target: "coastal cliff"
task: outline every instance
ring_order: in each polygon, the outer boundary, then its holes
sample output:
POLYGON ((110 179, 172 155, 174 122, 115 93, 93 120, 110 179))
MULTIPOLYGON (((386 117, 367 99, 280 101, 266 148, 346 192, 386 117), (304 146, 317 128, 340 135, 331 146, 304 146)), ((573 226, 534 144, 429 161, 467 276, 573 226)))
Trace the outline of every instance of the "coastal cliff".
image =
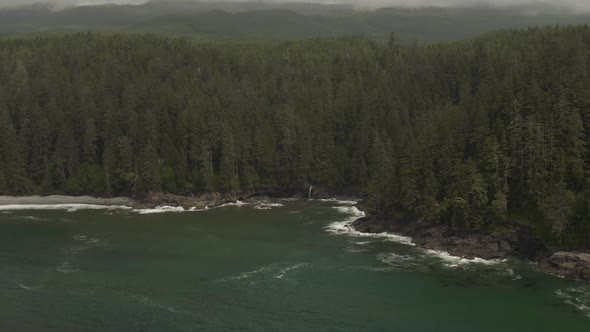
POLYGON ((535 262, 535 270, 571 279, 586 280, 590 281, 590 254, 583 251, 570 252, 553 250, 545 245, 540 239, 535 236, 534 231, 530 227, 521 225, 513 225, 504 229, 488 233, 482 232, 469 234, 453 231, 445 225, 437 224, 423 225, 425 224, 402 222, 398 223, 367 216, 354 221, 351 225, 356 231, 367 233, 378 233, 389 232, 411 237, 414 244, 425 249, 445 251, 454 256, 470 259, 478 258, 489 259, 504 259, 512 257, 535 262))

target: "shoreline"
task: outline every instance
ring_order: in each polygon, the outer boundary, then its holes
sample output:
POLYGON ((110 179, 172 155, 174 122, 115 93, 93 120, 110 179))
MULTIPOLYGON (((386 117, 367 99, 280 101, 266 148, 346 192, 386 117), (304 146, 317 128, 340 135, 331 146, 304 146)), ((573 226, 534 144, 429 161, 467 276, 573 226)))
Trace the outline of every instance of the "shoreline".
MULTIPOLYGON (((11 196, 0 196, 0 206, 15 205, 71 205, 78 204, 104 206, 121 206, 136 209, 153 209, 159 207, 165 207, 182 208, 186 210, 201 210, 220 206, 226 204, 236 203, 240 201, 247 201, 257 197, 308 199, 309 188, 299 188, 287 190, 277 190, 273 188, 267 188, 258 190, 240 191, 228 193, 213 192, 184 195, 159 192, 151 192, 144 195, 133 197, 100 197, 87 195, 79 196, 57 195, 11 196)), ((361 196, 357 192, 351 191, 347 194, 341 195, 342 191, 347 192, 347 190, 335 190, 313 187, 312 199, 353 199, 357 202, 356 196, 361 196)))
MULTIPOLYGON (((411 223, 401 225, 367 216, 363 210, 362 201, 358 201, 350 196, 340 196, 338 199, 326 192, 320 192, 314 199, 341 201, 349 203, 342 209, 351 209, 343 212, 351 214, 351 218, 338 223, 331 229, 336 233, 347 233, 360 236, 377 237, 388 237, 397 242, 430 251, 448 255, 458 260, 475 261, 479 260, 498 261, 513 258, 535 262, 535 270, 552 275, 569 279, 590 281, 590 253, 579 251, 565 251, 551 252, 533 235, 531 230, 523 226, 516 226, 510 229, 492 234, 481 233, 468 235, 446 234, 447 230, 442 225, 419 225, 411 223)), ((227 194, 212 193, 190 196, 160 193, 147 195, 142 198, 123 197, 105 198, 86 196, 68 196, 60 195, 38 196, 0 196, 0 211, 32 209, 59 209, 73 211, 80 209, 133 210, 141 214, 168 212, 200 211, 232 204, 241 204, 252 203, 256 197, 307 199, 304 192, 287 192, 253 191, 227 194)))
MULTIPOLYGON (((184 195, 165 193, 149 193, 144 196, 134 197, 100 197, 87 195, 79 196, 57 195, 9 196, 0 196, 0 211, 21 210, 75 210, 79 209, 132 210, 142 213, 168 212, 199 211, 230 205, 238 205, 257 202, 259 198, 279 198, 308 199, 308 189, 299 189, 279 191, 270 189, 226 193, 216 192, 184 195)), ((333 195, 333 191, 314 187, 314 193, 312 199, 338 200, 334 197, 349 199, 355 195, 333 195)))
POLYGON ((76 205, 93 206, 102 206, 106 208, 151 209, 159 207, 176 208, 182 208, 188 210, 199 210, 216 207, 230 203, 236 203, 242 200, 247 200, 253 197, 262 196, 255 193, 222 194, 216 193, 204 194, 192 196, 186 196, 171 194, 150 194, 140 198, 134 197, 119 197, 107 198, 91 196, 69 196, 65 195, 29 196, 0 196, 0 207, 23 206, 23 207, 64 206, 76 205))
POLYGON ((454 234, 442 225, 423 225, 412 223, 399 224, 366 216, 364 213, 345 225, 352 229, 353 233, 394 236, 404 239, 403 243, 412 245, 425 250, 445 253, 457 259, 473 261, 481 260, 492 261, 505 260, 511 258, 530 261, 535 263, 534 270, 554 276, 575 280, 590 281, 590 253, 582 251, 551 251, 538 239, 534 235, 531 229, 525 226, 515 225, 505 230, 493 233, 463 234, 454 234))

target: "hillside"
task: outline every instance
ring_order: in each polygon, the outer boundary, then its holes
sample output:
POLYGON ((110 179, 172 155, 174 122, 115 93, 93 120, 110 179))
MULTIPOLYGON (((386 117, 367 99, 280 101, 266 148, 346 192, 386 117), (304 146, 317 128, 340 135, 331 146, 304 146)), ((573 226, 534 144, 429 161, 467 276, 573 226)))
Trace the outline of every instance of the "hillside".
POLYGON ((545 9, 531 14, 530 8, 506 9, 480 8, 439 8, 401 9, 387 8, 376 10, 357 11, 342 5, 301 4, 225 3, 165 2, 154 1, 141 5, 108 5, 75 7, 57 11, 46 6, 38 5, 0 10, 0 36, 30 36, 60 34, 67 32, 95 31, 104 32, 132 32, 153 33, 168 36, 182 36, 196 39, 235 40, 274 40, 297 39, 326 36, 360 36, 385 41, 392 32, 397 34, 402 40, 428 42, 442 40, 456 40, 470 38, 492 30, 536 26, 582 24, 589 22, 590 15, 578 15, 561 11, 545 9))
POLYGON ((438 223, 463 232, 490 230, 517 222, 533 225, 547 242, 559 247, 576 248, 590 245, 589 176, 590 113, 589 76, 590 28, 582 26, 499 32, 469 41, 420 46, 403 46, 394 39, 384 44, 361 38, 327 39, 277 43, 200 43, 149 36, 79 34, 67 37, 1 41, 0 49, 0 194, 141 195, 159 191, 183 194, 217 191, 264 190, 289 191, 308 187, 355 188, 367 194, 369 213, 388 222, 438 223))

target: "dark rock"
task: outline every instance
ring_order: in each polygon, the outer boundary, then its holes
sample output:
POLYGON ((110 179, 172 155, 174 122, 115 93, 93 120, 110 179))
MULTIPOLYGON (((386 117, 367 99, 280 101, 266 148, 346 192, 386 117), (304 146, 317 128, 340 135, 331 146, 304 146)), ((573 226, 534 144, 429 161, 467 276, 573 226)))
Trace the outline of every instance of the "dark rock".
POLYGON ((499 250, 499 245, 497 241, 493 241, 495 242, 489 242, 485 244, 486 248, 489 250, 493 252, 498 252, 499 250))
POLYGON ((590 254, 586 253, 563 252, 556 252, 550 257, 550 261, 557 264, 571 262, 585 264, 590 266, 590 254))
POLYGON ((518 257, 530 260, 538 260, 546 255, 547 249, 543 244, 534 234, 533 230, 528 227, 519 227, 515 241, 513 243, 515 244, 513 250, 514 254, 518 257))
POLYGON ((513 250, 511 245, 506 241, 501 239, 499 242, 499 251, 501 252, 508 253, 512 251, 513 250))
POLYGON ((442 245, 449 246, 456 246, 460 245, 462 241, 459 237, 453 236, 452 237, 444 238, 443 238, 440 240, 442 245))
POLYGON ((541 271, 561 276, 572 279, 590 280, 590 253, 570 252, 556 252, 547 259, 540 263, 537 269, 541 271))
POLYGON ((540 240, 535 236, 534 232, 530 227, 519 225, 510 225, 499 231, 489 234, 484 233, 474 234, 459 233, 448 229, 445 225, 435 224, 424 225, 411 220, 397 220, 393 221, 369 216, 355 221, 352 225, 357 231, 372 233, 392 232, 412 237, 415 244, 420 247, 427 249, 447 251, 452 255, 466 258, 501 259, 509 257, 515 257, 538 262, 536 269, 540 271, 573 279, 590 280, 590 253, 570 252, 557 252, 549 257, 548 250, 540 240))

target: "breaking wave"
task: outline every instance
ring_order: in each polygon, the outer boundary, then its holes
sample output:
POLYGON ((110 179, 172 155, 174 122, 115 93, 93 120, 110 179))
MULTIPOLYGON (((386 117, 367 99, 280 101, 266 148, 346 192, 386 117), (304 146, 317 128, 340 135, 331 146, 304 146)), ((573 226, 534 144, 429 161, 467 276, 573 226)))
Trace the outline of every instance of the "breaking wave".
MULTIPOLYGON (((326 226, 326 230, 334 234, 345 234, 358 237, 375 238, 384 239, 408 246, 415 246, 411 237, 404 236, 392 233, 382 232, 384 233, 365 233, 355 230, 351 225, 354 221, 365 216, 365 213, 354 206, 338 206, 333 208, 350 217, 342 221, 332 223, 326 226)), ((454 256, 447 252, 434 250, 422 249, 417 249, 422 253, 428 256, 437 258, 442 261, 444 266, 453 268, 470 264, 491 265, 496 265, 507 261, 498 259, 488 260, 476 257, 472 259, 462 257, 454 256)), ((391 256, 398 259, 400 257, 391 256)))
POLYGON ((83 235, 77 235, 73 236, 73 239, 77 241, 85 241, 87 240, 87 236, 83 235))
POLYGON ((7 205, 0 205, 0 211, 8 211, 31 210, 64 210, 68 212, 73 212, 79 210, 131 210, 132 208, 127 206, 121 205, 107 205, 85 204, 9 204, 7 205))
POLYGON ((63 273, 72 273, 79 272, 81 269, 74 267, 72 262, 76 259, 77 256, 82 254, 86 251, 93 248, 100 247, 105 245, 101 239, 87 236, 82 234, 77 234, 73 236, 72 235, 72 239, 82 243, 79 245, 75 246, 61 249, 65 256, 63 263, 56 267, 56 271, 63 273))
POLYGON ((377 259, 388 266, 385 268, 377 268, 381 271, 427 271, 427 265, 422 262, 419 262, 419 257, 410 255, 402 255, 394 253, 382 253, 377 255, 377 259))
POLYGON ((504 271, 503 275, 506 276, 510 277, 513 280, 521 280, 522 278, 523 277, 519 274, 516 274, 513 269, 512 269, 509 268, 504 271))
POLYGON ((263 210, 270 210, 275 207, 283 207, 284 205, 280 203, 272 203, 266 202, 262 202, 255 206, 254 205, 254 209, 263 210))
POLYGON ((350 200, 339 200, 335 198, 331 198, 327 199, 318 199, 318 201, 327 202, 331 202, 342 205, 354 205, 358 204, 358 201, 350 200))
POLYGON ((136 209, 132 211, 141 214, 155 214, 159 213, 178 212, 183 212, 186 210, 182 207, 178 206, 158 206, 152 209, 136 209))
POLYGON ((361 248, 353 246, 347 246, 345 249, 345 251, 353 253, 359 252, 363 252, 371 250, 366 248, 361 248))
MULTIPOLYGON (((221 279, 218 281, 244 280, 248 280, 256 276, 261 275, 265 278, 270 278, 271 276, 275 279, 283 279, 290 271, 301 268, 305 266, 309 265, 309 263, 301 263, 283 262, 278 263, 274 263, 264 266, 252 271, 244 272, 236 276, 232 276, 221 279)), ((250 282, 253 284, 255 282, 250 282)))
POLYGON ((275 279, 282 279, 289 271, 300 268, 304 266, 308 265, 308 263, 301 263, 290 266, 289 266, 280 270, 279 273, 274 276, 275 279))
POLYGON ((15 285, 22 289, 29 291, 38 291, 38 290, 32 287, 19 283, 9 279, 7 279, 15 285))
POLYGON ((13 216, 15 217, 11 217, 11 219, 16 220, 22 220, 39 221, 47 221, 50 219, 44 218, 33 216, 13 216))
POLYGON ((234 201, 236 202, 231 202, 223 204, 222 204, 216 207, 222 208, 221 207, 233 206, 240 207, 249 204, 239 200, 234 201))
POLYGON ((443 265, 450 267, 458 267, 464 265, 470 264, 491 265, 496 265, 507 261, 504 259, 496 259, 488 260, 476 257, 472 259, 464 258, 465 257, 454 256, 447 252, 435 250, 425 249, 424 252, 429 255, 438 258, 443 261, 443 265))
POLYGON ((332 223, 325 228, 330 232, 336 234, 346 234, 354 236, 372 238, 379 238, 411 246, 415 246, 411 237, 404 236, 392 233, 365 233, 355 230, 351 225, 356 219, 364 217, 365 213, 354 206, 339 206, 333 208, 344 214, 348 214, 350 217, 342 221, 332 223))
POLYGON ((255 275, 256 275, 265 271, 269 269, 270 265, 267 265, 255 270, 250 271, 242 273, 236 276, 232 276, 225 278, 221 279, 221 281, 233 280, 237 280, 248 279, 255 275))
POLYGON ((556 290, 555 293, 565 303, 574 307, 578 310, 582 312, 588 317, 590 317, 590 287, 586 286, 581 286, 579 287, 572 287, 561 290, 556 290))

